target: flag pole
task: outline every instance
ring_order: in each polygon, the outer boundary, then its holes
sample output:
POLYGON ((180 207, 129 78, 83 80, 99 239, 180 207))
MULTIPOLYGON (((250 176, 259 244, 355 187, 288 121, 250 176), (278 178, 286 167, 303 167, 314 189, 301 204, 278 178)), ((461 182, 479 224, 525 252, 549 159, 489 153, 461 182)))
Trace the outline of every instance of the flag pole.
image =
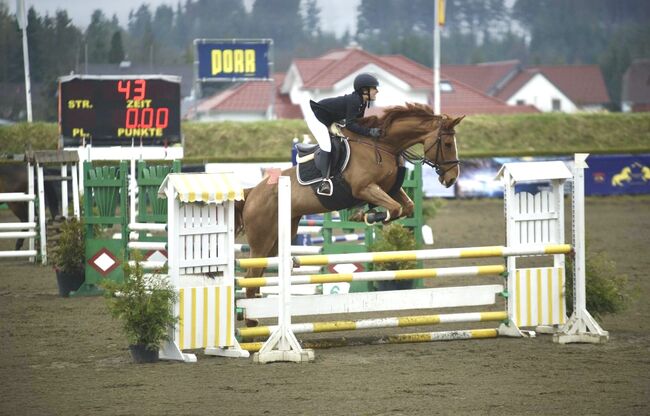
POLYGON ((433 44, 433 108, 434 114, 440 114, 441 110, 440 105, 440 36, 439 19, 440 19, 439 12, 439 2, 445 0, 434 0, 433 44))
POLYGON ((22 38, 24 65, 25 85, 27 120, 30 124, 32 121, 31 86, 29 60, 27 36, 27 27, 28 23, 24 0, 17 0, 16 15, 19 27, 22 31, 22 38))

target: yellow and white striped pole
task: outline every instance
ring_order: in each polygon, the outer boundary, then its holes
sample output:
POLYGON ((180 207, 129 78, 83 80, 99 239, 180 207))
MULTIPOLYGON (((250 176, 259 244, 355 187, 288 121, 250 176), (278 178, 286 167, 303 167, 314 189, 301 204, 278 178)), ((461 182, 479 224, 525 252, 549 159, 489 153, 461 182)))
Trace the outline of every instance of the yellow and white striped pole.
MULTIPOLYGON (((420 269, 389 271, 380 271, 349 273, 339 273, 293 276, 291 280, 291 284, 316 284, 361 281, 373 281, 404 280, 439 277, 460 276, 497 275, 505 272, 507 268, 503 265, 487 265, 483 266, 476 266, 420 269)), ((279 277, 262 277, 260 278, 238 278, 237 281, 238 286, 243 288, 256 287, 279 286, 279 277)))
MULTIPOLYGON (((477 339, 496 338, 499 334, 498 329, 475 329, 471 330, 446 331, 436 332, 426 332, 374 337, 357 337, 330 339, 307 340, 303 341, 303 348, 315 349, 347 346, 370 345, 393 344, 426 342, 460 340, 477 339)), ((263 344, 262 342, 252 342, 250 343, 240 343, 241 348, 252 352, 259 351, 263 344)))
MULTIPOLYGON (((493 246, 462 248, 397 251, 362 253, 294 256, 294 265, 300 266, 315 265, 325 265, 345 263, 373 263, 399 261, 411 261, 468 258, 502 257, 532 255, 566 254, 570 252, 572 248, 570 244, 534 244, 514 247, 493 246)), ((236 260, 239 267, 246 268, 262 268, 278 265, 278 257, 270 258, 253 258, 236 260)))
MULTIPOLYGON (((296 334, 330 332, 369 329, 404 327, 434 325, 445 323, 461 323, 495 321, 504 321, 508 319, 507 311, 496 311, 494 312, 481 312, 431 315, 397 317, 343 321, 320 322, 314 323, 299 323, 290 325, 292 332, 296 334)), ((255 337, 267 337, 277 329, 277 326, 258 326, 260 327, 240 328, 236 331, 237 335, 243 339, 255 337)))

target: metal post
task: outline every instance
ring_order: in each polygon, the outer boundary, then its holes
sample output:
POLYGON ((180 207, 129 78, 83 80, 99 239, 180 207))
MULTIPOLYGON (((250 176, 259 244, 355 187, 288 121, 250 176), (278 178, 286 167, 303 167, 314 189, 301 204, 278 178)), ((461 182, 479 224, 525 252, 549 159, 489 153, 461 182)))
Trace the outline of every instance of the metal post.
POLYGON ((440 99, 440 40, 439 17, 439 2, 442 0, 434 0, 434 11, 433 34, 433 108, 434 114, 441 114, 440 99))

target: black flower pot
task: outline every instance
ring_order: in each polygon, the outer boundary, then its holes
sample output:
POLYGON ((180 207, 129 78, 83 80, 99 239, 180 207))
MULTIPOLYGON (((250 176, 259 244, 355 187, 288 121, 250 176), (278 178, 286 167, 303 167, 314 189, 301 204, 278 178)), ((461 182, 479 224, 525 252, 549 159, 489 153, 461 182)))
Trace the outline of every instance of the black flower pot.
POLYGON ((59 291, 60 296, 64 297, 68 297, 71 291, 76 291, 83 283, 85 279, 85 272, 72 272, 57 270, 56 272, 57 280, 59 291))
POLYGON ((146 345, 142 344, 129 345, 129 350, 134 362, 137 363, 154 363, 159 361, 159 353, 158 349, 153 350, 147 349, 146 345))

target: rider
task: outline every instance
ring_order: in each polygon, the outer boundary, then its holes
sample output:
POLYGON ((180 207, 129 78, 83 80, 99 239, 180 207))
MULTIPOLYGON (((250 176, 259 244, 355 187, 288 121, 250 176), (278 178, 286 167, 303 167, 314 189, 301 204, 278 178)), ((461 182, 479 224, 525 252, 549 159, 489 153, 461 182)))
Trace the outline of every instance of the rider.
POLYGON ((375 98, 378 91, 378 81, 376 77, 367 73, 362 73, 354 78, 354 92, 346 95, 324 99, 318 102, 309 100, 315 119, 310 114, 305 118, 308 126, 319 145, 321 150, 321 156, 317 167, 321 171, 323 179, 316 193, 323 195, 332 196, 333 187, 330 178, 330 171, 331 153, 333 135, 330 131, 330 126, 336 122, 344 123, 347 129, 359 135, 375 138, 381 137, 381 130, 377 128, 368 128, 358 125, 357 119, 364 117, 365 110, 375 98))

